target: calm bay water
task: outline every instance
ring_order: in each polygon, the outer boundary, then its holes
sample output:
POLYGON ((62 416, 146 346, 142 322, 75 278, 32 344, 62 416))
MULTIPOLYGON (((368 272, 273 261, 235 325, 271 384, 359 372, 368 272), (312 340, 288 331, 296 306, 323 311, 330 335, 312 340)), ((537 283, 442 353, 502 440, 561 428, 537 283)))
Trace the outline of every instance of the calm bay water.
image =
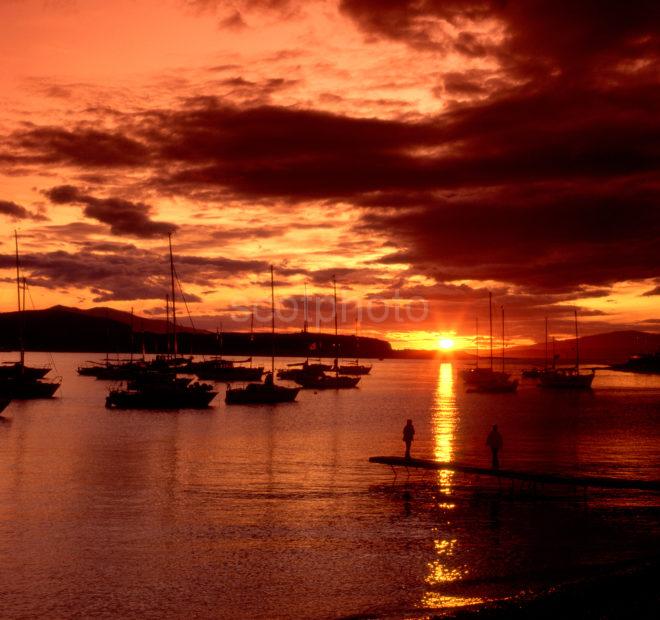
MULTIPOLYGON (((507 485, 500 494, 496 483, 446 473, 393 478, 390 469, 367 463, 369 455, 402 454, 401 430, 408 416, 418 429, 412 454, 488 465, 485 437, 493 423, 498 423, 505 440, 502 467, 653 479, 660 478, 660 378, 601 371, 590 394, 545 392, 524 381, 517 395, 466 394, 454 366, 433 361, 379 361, 357 390, 319 393, 301 392, 297 403, 272 407, 226 407, 223 400, 224 385, 209 411, 119 412, 103 408, 108 383, 75 375, 76 366, 93 355, 57 354, 53 359, 65 382, 55 401, 12 402, 0 427, 0 606, 2 617, 125 617, 328 618, 362 614, 385 617, 422 616, 427 612, 514 595, 592 571, 596 567, 657 555, 660 530, 656 498, 642 493, 593 493, 587 504, 566 489, 538 499, 509 497, 507 485)), ((47 356, 30 353, 28 363, 44 362, 47 356)))

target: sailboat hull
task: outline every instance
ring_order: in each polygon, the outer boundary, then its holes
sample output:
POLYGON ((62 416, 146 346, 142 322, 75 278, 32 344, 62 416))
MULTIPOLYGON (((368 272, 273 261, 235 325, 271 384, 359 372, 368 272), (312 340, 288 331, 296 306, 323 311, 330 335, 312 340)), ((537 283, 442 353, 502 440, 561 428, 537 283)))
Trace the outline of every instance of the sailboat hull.
POLYGON ((205 380, 211 380, 219 382, 260 381, 263 375, 264 367, 243 367, 235 366, 231 367, 205 368, 194 371, 199 378, 205 380))
POLYGON ((16 379, 35 380, 42 379, 50 370, 50 368, 44 367, 39 368, 35 367, 22 366, 20 362, 13 363, 0 365, 0 380, 7 379, 16 379))
POLYGON ((252 383, 243 388, 228 388, 226 392, 225 399, 226 404, 275 404, 295 401, 300 388, 293 388, 277 385, 271 385, 256 383, 252 383))
POLYGON ((154 389, 122 390, 110 390, 106 400, 106 407, 120 409, 141 409, 164 410, 189 409, 206 409, 217 394, 217 392, 197 386, 168 389, 158 386, 154 389))
POLYGON ((513 393, 517 391, 518 385, 518 380, 507 380, 501 381, 486 382, 468 387, 467 392, 485 393, 513 393))
POLYGON ((340 375, 335 376, 327 375, 322 375, 317 377, 306 378, 298 381, 303 388, 308 389, 324 390, 329 389, 349 389, 356 388, 360 380, 360 377, 352 377, 340 375))
POLYGON ((363 376, 369 374, 372 368, 371 366, 357 365, 342 365, 344 366, 339 366, 338 371, 340 375, 359 376, 363 376))
POLYGON ((4 397, 19 400, 41 399, 52 398, 60 386, 60 382, 32 381, 23 381, 9 380, 0 382, 0 394, 4 397))
POLYGON ((588 390, 591 388, 595 373, 587 374, 580 374, 574 371, 551 370, 542 373, 540 376, 539 386, 543 388, 555 389, 588 390))

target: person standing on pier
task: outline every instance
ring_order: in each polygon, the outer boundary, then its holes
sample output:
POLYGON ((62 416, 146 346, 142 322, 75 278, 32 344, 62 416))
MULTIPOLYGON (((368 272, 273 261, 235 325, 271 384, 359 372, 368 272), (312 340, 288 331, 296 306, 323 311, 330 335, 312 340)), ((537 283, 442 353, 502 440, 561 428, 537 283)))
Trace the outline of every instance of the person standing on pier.
POLYGON ((403 429, 403 440, 406 446, 405 456, 406 460, 411 458, 410 451, 415 432, 415 430, 411 419, 408 419, 406 425, 403 429))
POLYGON ((502 449, 503 445, 503 439, 501 434, 499 433, 497 425, 493 425, 492 429, 487 438, 486 445, 491 449, 492 457, 492 467, 495 471, 499 469, 499 465, 498 452, 502 449))

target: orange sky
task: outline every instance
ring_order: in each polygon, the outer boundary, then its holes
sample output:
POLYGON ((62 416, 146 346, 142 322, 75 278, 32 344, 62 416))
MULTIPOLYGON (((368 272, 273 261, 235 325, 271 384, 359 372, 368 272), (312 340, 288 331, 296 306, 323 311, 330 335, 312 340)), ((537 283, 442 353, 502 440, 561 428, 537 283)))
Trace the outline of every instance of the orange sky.
MULTIPOLYGON (((434 348, 442 335, 468 345, 476 313, 487 322, 487 289, 506 307, 511 341, 528 342, 542 337, 542 316, 550 315, 558 335, 569 333, 572 306, 580 307, 584 333, 621 328, 658 329, 658 269, 645 256, 657 219, 647 211, 629 218, 643 223, 637 230, 618 224, 619 212, 641 203, 630 188, 657 189, 654 171, 634 153, 621 165, 601 166, 590 145, 602 127, 613 127, 624 150, 650 121, 650 115, 621 124, 649 84, 648 65, 654 50, 628 50, 644 33, 641 18, 606 52, 621 54, 611 76, 593 68, 604 58, 588 14, 584 31, 568 32, 566 45, 581 49, 580 80, 573 79, 561 51, 542 47, 520 34, 534 18, 519 12, 475 11, 477 3, 449 1, 441 10, 431 1, 382 12, 370 1, 263 2, 171 0, 7 0, 0 4, 0 133, 0 220, 3 224, 0 311, 15 309, 11 262, 13 229, 19 229, 24 266, 35 307, 110 305, 152 315, 162 312, 167 280, 165 229, 172 224, 179 274, 199 325, 243 328, 251 306, 268 302, 266 265, 276 265, 278 301, 301 296, 306 282, 311 303, 331 293, 330 275, 337 273, 341 298, 349 305, 342 328, 353 331, 355 303, 363 306, 360 333, 389 338, 395 346, 434 348), (564 116, 548 111, 559 87, 548 82, 561 79, 564 88, 634 92, 602 114, 577 110, 567 97, 564 116), (573 165, 581 174, 549 165, 524 141, 532 126, 557 162, 580 152, 573 165), (565 222, 541 237, 554 195, 560 208, 572 205, 586 215, 558 212, 565 222), (512 224, 510 233, 488 223, 494 212, 512 224), (488 120, 503 109, 512 117, 491 127, 488 120), (531 125, 524 124, 514 105, 529 112, 531 125), (633 255, 617 258, 619 243, 633 255), (520 168, 538 160, 521 178, 520 168), (604 214, 585 226, 591 213, 604 214), (529 211, 539 212, 538 228, 529 211)), ((287 327, 300 327, 301 313, 287 327)))

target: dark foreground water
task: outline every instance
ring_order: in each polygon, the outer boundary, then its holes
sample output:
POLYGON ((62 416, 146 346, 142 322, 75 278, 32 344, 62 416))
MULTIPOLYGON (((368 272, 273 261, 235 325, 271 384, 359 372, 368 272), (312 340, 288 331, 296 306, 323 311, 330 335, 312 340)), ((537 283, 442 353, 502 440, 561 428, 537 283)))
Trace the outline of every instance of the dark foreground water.
MULTIPOLYGON (((429 361, 379 361, 358 390, 320 393, 301 392, 298 403, 274 407, 225 407, 221 394, 207 412, 109 412, 103 405, 108 384, 75 375, 75 367, 88 356, 60 354, 54 360, 65 382, 55 401, 12 402, 0 427, 0 617, 113 617, 329 618, 345 616, 415 617, 535 591, 603 569, 659 554, 660 526, 657 497, 635 492, 591 493, 587 502, 571 489, 556 489, 537 498, 510 494, 510 486, 446 473, 393 477, 390 469, 366 462, 371 454, 402 454, 401 429, 409 416, 418 428, 413 455, 488 465, 485 437, 492 423, 498 423, 505 439, 502 467, 660 479, 660 378, 602 371, 591 394, 547 393, 524 381, 517 395, 466 394, 452 365, 429 361)), ((39 363, 44 357, 33 353, 28 361, 39 363)))

